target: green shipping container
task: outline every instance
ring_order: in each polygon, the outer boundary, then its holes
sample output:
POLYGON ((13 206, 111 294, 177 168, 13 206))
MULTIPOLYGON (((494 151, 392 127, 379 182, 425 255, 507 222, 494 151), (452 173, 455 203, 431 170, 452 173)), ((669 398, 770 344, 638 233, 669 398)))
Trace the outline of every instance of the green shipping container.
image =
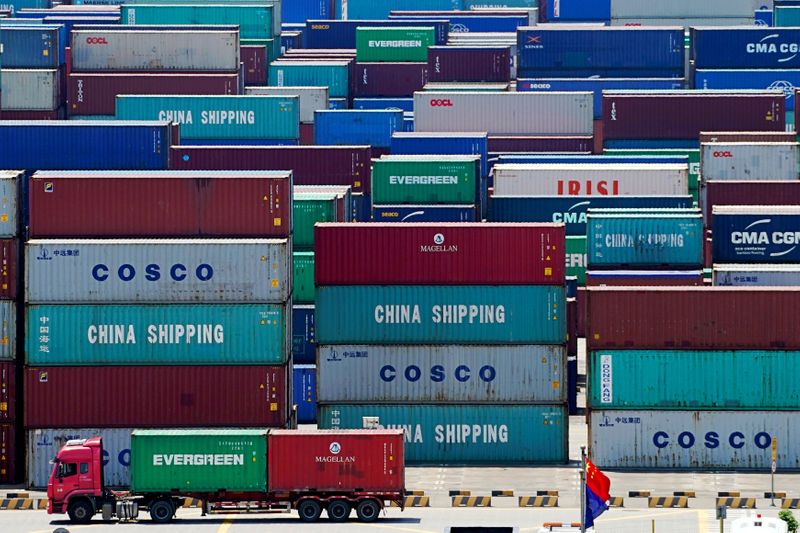
POLYGON ((294 250, 313 250, 314 244, 314 224, 318 222, 338 222, 337 209, 338 195, 334 194, 314 193, 295 193, 293 199, 293 221, 292 244, 294 250))
POLYGON ((26 362, 31 365, 77 366, 86 365, 257 365, 286 363, 291 347, 291 308, 285 304, 171 304, 165 305, 27 305, 26 362), (40 335, 41 325, 48 328, 46 336, 40 335))
POLYGON ((215 96, 182 95, 176 96, 116 96, 116 118, 120 120, 162 121, 167 120, 180 124, 180 134, 182 139, 298 139, 300 128, 300 108, 298 96, 245 95, 215 96))
POLYGON ((688 158, 689 172, 688 170, 689 184, 689 193, 693 196, 695 201, 697 201, 697 193, 699 188, 700 168, 700 150, 688 148, 686 149, 603 149, 604 155, 623 155, 646 156, 684 156, 688 158))
POLYGON ((428 47, 435 45, 435 31, 433 27, 359 27, 356 31, 356 61, 361 62, 427 62, 428 47))
POLYGON ((293 257, 293 283, 292 300, 294 304, 314 304, 315 298, 314 273, 314 252, 294 252, 293 257))
POLYGON ((216 492, 220 490, 231 492, 267 492, 267 430, 226 429, 210 430, 136 430, 131 434, 130 477, 131 492, 144 493, 181 491, 186 492, 216 492))
POLYGON ((309 86, 313 87, 328 86, 330 98, 347 98, 349 94, 349 62, 343 61, 322 61, 318 62, 304 61, 293 62, 282 60, 269 66, 269 86, 309 86))
POLYGON ((318 286, 316 293, 316 309, 317 343, 324 344, 560 344, 566 342, 566 311, 565 288, 561 286, 318 286))
POLYGON ((273 13, 273 25, 272 34, 276 36, 280 36, 282 29, 282 20, 281 16, 282 6, 282 0, 239 0, 235 0, 228 4, 220 0, 126 0, 124 4, 135 5, 198 5, 259 5, 274 6, 273 13))
POLYGON ((121 5, 121 23, 128 25, 239 25, 241 39, 268 39, 274 37, 273 28, 273 20, 274 6, 270 5, 129 5, 121 5))
POLYGON ((364 415, 378 417, 380 426, 386 429, 405 429, 405 455, 407 464, 484 464, 493 466, 507 464, 565 464, 569 458, 567 442, 569 421, 565 406, 556 405, 483 405, 460 404, 438 405, 371 405, 338 404, 320 406, 318 410, 318 424, 321 429, 349 429, 362 428, 364 415))
POLYGON ((382 157, 373 161, 372 172, 372 200, 374 204, 476 204, 478 197, 478 180, 480 169, 480 156, 452 156, 440 155, 432 156, 396 155, 382 157))
POLYGON ((566 236, 566 276, 573 276, 577 277, 579 286, 585 286, 586 282, 587 258, 586 236, 566 236))

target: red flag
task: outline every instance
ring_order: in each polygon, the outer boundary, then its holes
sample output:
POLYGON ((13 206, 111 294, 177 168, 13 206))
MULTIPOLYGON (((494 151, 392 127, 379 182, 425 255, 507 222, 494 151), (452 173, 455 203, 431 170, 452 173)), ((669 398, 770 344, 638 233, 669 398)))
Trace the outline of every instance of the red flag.
POLYGON ((586 484, 589 489, 604 502, 610 501, 610 479, 598 469, 587 457, 586 462, 586 484))

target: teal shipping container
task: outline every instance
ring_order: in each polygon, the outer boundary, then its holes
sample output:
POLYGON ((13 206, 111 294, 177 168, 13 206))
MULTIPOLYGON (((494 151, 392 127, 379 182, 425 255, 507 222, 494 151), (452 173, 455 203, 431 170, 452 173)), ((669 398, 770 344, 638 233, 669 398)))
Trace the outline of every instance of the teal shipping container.
MULTIPOLYGON (((274 6, 273 15, 273 35, 280 36, 282 29, 282 0, 234 0, 230 5, 263 5, 274 6)), ((147 4, 168 5, 186 4, 193 5, 214 5, 226 3, 219 0, 126 0, 124 4, 149 5, 147 4)), ((83 3, 90 3, 89 1, 83 0, 83 3)), ((110 2, 116 4, 122 2, 110 2)))
POLYGON ((180 5, 170 4, 165 0, 165 5, 120 5, 121 17, 121 23, 127 25, 239 25, 241 39, 268 39, 274 37, 273 28, 273 21, 274 5, 180 5))
POLYGON ((565 464, 569 458, 567 444, 569 420, 565 406, 557 405, 371 405, 338 404, 319 406, 318 411, 318 424, 321 429, 349 429, 362 428, 362 416, 378 417, 382 429, 405 429, 405 455, 407 464, 485 464, 494 466, 505 464, 565 464))
POLYGON ((29 305, 27 309, 26 362, 32 365, 258 365, 286 363, 291 349, 291 307, 284 304, 174 305, 29 305))
POLYGON ((566 311, 565 288, 561 286, 318 286, 316 292, 316 310, 317 340, 319 344, 563 344, 566 338, 566 311))
POLYGON ((315 289, 314 280, 314 252, 305 251, 293 252, 293 257, 292 300, 294 304, 314 304, 315 289))
POLYGON ((703 224, 702 215, 694 210, 682 213, 669 210, 657 213, 647 213, 636 211, 589 209, 587 217, 587 258, 588 268, 621 267, 700 267, 703 263, 703 224))
POLYGON ((328 86, 330 98, 347 98, 349 94, 349 75, 350 61, 321 61, 317 62, 307 61, 286 61, 282 60, 269 65, 268 86, 328 86))
POLYGON ((764 351, 605 350, 590 352, 589 373, 589 402, 592 409, 636 409, 715 410, 720 409, 743 410, 797 410, 800 405, 800 390, 797 386, 796 369, 800 354, 796 351, 764 351))
POLYGON ((299 96, 286 96, 236 95, 220 96, 200 95, 154 96, 125 95, 116 97, 116 117, 120 120, 167 120, 180 124, 181 139, 299 139, 300 125, 300 113, 299 96))

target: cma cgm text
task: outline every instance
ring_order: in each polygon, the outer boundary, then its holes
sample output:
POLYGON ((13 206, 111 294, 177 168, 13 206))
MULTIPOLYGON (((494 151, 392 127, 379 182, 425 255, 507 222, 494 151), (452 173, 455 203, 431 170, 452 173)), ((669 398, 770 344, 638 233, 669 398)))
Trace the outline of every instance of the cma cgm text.
MULTIPOLYGON (((505 323, 505 309, 503 305, 478 304, 447 304, 443 305, 433 305, 430 310, 430 321, 437 324, 460 324, 467 323, 490 324, 494 323, 501 324, 505 323)), ((388 304, 374 306, 374 319, 377 324, 420 324, 422 320, 419 305, 388 304)))
POLYGON ((731 244, 746 244, 765 245, 774 244, 778 245, 789 244, 800 244, 800 232, 775 232, 771 233, 765 232, 731 232, 731 244))

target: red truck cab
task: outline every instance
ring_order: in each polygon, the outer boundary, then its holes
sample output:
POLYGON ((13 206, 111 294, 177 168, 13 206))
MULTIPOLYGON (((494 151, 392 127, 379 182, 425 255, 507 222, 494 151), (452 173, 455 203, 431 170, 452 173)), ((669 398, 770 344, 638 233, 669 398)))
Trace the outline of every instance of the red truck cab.
POLYGON ((84 523, 89 521, 106 498, 103 479, 102 438, 97 437, 89 439, 68 441, 57 454, 48 484, 48 514, 67 513, 74 522, 84 523))

